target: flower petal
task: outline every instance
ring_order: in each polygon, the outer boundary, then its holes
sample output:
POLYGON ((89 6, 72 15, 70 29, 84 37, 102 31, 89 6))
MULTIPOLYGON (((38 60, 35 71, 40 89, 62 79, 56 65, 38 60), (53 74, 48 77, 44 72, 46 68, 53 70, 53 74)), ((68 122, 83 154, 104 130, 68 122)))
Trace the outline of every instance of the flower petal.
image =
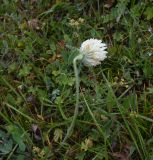
POLYGON ((108 52, 104 50, 107 49, 107 45, 104 43, 101 42, 103 41, 96 39, 92 39, 94 38, 90 39, 89 39, 85 41, 81 44, 80 51, 84 56, 83 61, 84 65, 89 66, 95 66, 101 63, 101 61, 102 61, 106 58, 108 57, 106 55, 108 52))

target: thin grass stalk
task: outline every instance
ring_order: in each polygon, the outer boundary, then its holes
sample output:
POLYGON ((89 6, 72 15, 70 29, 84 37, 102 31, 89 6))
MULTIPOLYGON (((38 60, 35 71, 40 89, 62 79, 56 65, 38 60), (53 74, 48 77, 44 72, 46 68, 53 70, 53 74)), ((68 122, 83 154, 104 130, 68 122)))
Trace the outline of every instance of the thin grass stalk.
POLYGON ((108 81, 103 72, 102 71, 102 75, 104 79, 105 80, 107 85, 113 96, 117 106, 121 115, 121 117, 122 117, 127 129, 128 129, 129 133, 130 133, 131 137, 133 140, 137 150, 138 150, 139 153, 142 159, 143 159, 143 156, 140 150, 135 138, 130 128, 128 123, 125 118, 124 115, 123 111, 115 95, 111 86, 108 81))

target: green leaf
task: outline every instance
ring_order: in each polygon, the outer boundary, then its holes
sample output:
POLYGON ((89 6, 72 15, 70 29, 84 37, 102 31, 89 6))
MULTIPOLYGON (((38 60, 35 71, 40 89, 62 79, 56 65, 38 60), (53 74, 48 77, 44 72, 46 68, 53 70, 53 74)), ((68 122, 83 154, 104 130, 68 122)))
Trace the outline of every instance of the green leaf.
POLYGON ((4 143, 0 144, 0 154, 7 154, 12 150, 13 146, 13 141, 10 139, 8 140, 2 142, 4 143))
POLYGON ((6 133, 0 130, 0 138, 2 138, 6 136, 6 133))
POLYGON ((28 75, 30 72, 32 68, 31 66, 27 65, 23 65, 22 69, 20 69, 19 74, 20 77, 24 77, 28 75))
POLYGON ((17 63, 13 62, 13 63, 9 65, 8 72, 9 73, 11 73, 16 72, 17 68, 17 63))
POLYGON ((19 146, 20 151, 25 151, 26 145, 25 147, 24 140, 24 135, 23 137, 24 134, 21 129, 14 125, 11 125, 7 127, 8 130, 11 134, 13 139, 19 146))
POLYGON ((113 36, 113 38, 117 41, 121 41, 123 39, 123 35, 119 32, 115 32, 113 36))
POLYGON ((147 16, 147 20, 151 20, 153 17, 153 6, 150 6, 149 8, 148 6, 144 14, 147 16))
POLYGON ((17 160, 25 160, 25 156, 23 155, 18 155, 17 158, 17 160))

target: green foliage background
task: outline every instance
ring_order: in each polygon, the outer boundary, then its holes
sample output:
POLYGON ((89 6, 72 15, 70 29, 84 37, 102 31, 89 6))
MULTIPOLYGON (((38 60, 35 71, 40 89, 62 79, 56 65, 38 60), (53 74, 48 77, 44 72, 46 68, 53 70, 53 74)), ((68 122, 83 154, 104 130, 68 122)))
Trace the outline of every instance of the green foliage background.
POLYGON ((123 160, 127 159, 136 160, 149 160, 153 159, 153 53, 153 0, 107 0, 103 1, 97 0, 58 0, 54 1, 48 0, 2 0, 0 7, 0 159, 21 160, 27 159, 36 160, 59 159, 70 160, 68 159, 85 160, 123 160), (108 58, 100 65, 94 68, 83 67, 80 62, 80 109, 74 132, 65 146, 61 146, 61 142, 64 137, 72 119, 75 105, 75 81, 72 63, 73 59, 77 54, 75 49, 80 47, 81 43, 90 38, 95 38, 100 39, 108 45, 108 58))

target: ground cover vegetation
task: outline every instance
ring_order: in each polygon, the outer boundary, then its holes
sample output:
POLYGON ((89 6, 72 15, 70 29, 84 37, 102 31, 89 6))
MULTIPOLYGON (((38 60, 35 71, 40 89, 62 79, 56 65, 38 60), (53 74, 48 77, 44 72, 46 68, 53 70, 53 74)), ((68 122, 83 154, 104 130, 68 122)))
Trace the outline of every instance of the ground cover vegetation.
POLYGON ((0 159, 9 160, 19 160, 30 159, 35 160, 60 159, 69 160, 73 159, 80 160, 153 160, 153 27, 153 0, 147 0, 69 0, 1 0, 0 9, 0 159), (75 48, 79 48, 82 42, 90 38, 95 38, 100 39, 107 44, 107 58, 99 65, 95 67, 86 67, 79 63, 80 87, 79 114, 76 121, 72 135, 62 146, 61 143, 72 120, 74 112, 76 97, 75 79, 72 62, 77 53, 75 48))

